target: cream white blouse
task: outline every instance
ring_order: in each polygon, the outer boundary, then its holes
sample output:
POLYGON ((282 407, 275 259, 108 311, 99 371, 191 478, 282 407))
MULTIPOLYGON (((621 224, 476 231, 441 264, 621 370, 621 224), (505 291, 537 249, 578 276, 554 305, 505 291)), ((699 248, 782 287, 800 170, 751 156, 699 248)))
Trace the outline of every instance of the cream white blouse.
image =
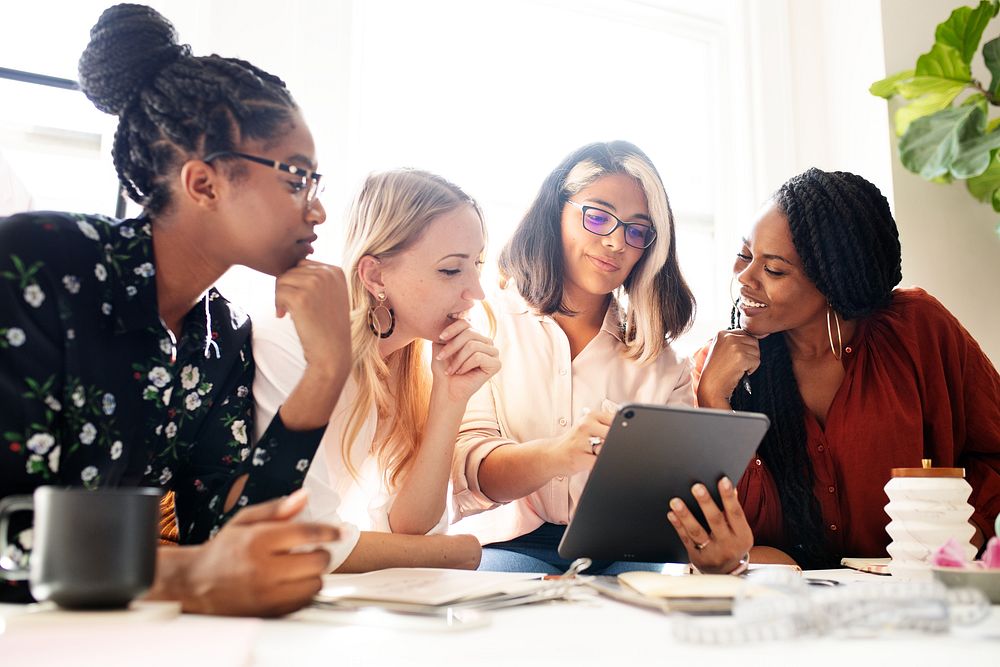
MULTIPOLYGON (((345 385, 307 475, 304 487, 309 493, 308 506, 301 516, 302 520, 330 523, 340 526, 341 540, 325 545, 331 553, 330 570, 336 569, 345 561, 357 544, 361 531, 391 532, 388 515, 395 498, 385 484, 372 451, 377 424, 376 408, 372 406, 357 437, 349 445, 349 458, 358 475, 355 480, 344 461, 341 445, 358 390, 356 382, 351 377, 345 385)), ((290 316, 283 318, 255 318, 253 333, 253 351, 256 367, 253 391, 256 407, 255 423, 266 425, 302 377, 306 364, 301 345, 290 316)), ((448 525, 447 510, 439 522, 428 534, 445 533, 448 525)))
POLYGON ((502 369, 470 399, 459 434, 452 474, 454 519, 459 521, 450 532, 475 534, 483 544, 506 540, 531 532, 545 522, 567 524, 572 517, 589 474, 588 470, 568 477, 559 475, 528 496, 506 504, 495 503, 481 491, 478 478, 479 465, 496 448, 542 438, 552 438, 568 432, 587 410, 598 412, 608 401, 615 406, 631 402, 689 406, 695 405, 690 362, 679 357, 668 345, 654 361, 642 366, 624 356, 625 348, 615 303, 610 306, 600 333, 572 360, 568 338, 553 318, 533 312, 511 283, 491 303, 497 320, 494 341, 500 352, 502 369))

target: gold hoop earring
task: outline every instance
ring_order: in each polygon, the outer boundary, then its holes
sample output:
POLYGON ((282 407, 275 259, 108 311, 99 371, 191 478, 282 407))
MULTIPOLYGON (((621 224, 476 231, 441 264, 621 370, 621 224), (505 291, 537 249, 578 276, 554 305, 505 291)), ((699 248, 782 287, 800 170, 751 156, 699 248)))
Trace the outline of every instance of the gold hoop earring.
POLYGON ((382 339, 390 337, 394 330, 396 322, 393 309, 385 305, 386 296, 384 292, 377 294, 378 303, 374 306, 370 307, 368 311, 368 325, 373 334, 382 339), (385 311, 389 319, 388 325, 384 328, 379 319, 379 310, 385 311))
POLYGON ((839 318, 835 310, 833 311, 832 306, 828 303, 827 316, 828 336, 832 354, 838 361, 841 360, 843 353, 843 346, 841 330, 839 318), (837 336, 837 343, 835 347, 832 332, 831 320, 830 315, 832 310, 833 312, 833 317, 836 324, 837 336))

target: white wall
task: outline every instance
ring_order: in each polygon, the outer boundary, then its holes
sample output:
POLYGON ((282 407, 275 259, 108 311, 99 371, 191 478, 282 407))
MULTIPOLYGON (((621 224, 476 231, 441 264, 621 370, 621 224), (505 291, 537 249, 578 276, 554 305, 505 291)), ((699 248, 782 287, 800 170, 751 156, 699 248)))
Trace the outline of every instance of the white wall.
MULTIPOLYGON (((930 183, 907 171, 895 159, 891 162, 896 217, 900 227, 903 256, 903 284, 923 286, 954 313, 981 345, 996 367, 1000 367, 1000 267, 1000 238, 995 231, 1000 217, 989 205, 980 203, 970 196, 961 182, 948 185, 930 183)), ((885 27, 884 50, 886 67, 889 73, 913 67, 918 57, 932 46, 935 26, 946 19, 958 3, 953 0, 881 0, 882 20, 885 27)), ((999 17, 988 27, 983 42, 1000 34, 999 17)), ((989 82, 989 75, 983 71, 980 55, 973 62, 976 77, 989 82)), ((895 157, 895 136, 888 111, 885 115, 885 131, 891 137, 895 157)))
MULTIPOLYGON (((899 163, 890 111, 898 107, 868 93, 869 85, 887 74, 914 67, 917 57, 932 46, 934 29, 961 2, 950 0, 751 0, 745 6, 748 41, 747 57, 754 107, 753 185, 758 203, 790 176, 812 166, 850 171, 863 175, 878 186, 891 204, 899 227, 903 254, 903 286, 920 285, 940 299, 977 339, 995 365, 1000 367, 1000 302, 994 290, 1000 285, 1000 238, 994 231, 1000 216, 968 195, 963 184, 944 185, 929 183, 905 170, 899 163)), ((984 41, 1000 33, 999 18, 990 26, 984 41)), ((990 81, 980 61, 978 78, 990 81)))
POLYGON ((753 181, 758 205, 788 178, 811 167, 856 172, 876 184, 892 203, 891 152, 884 128, 885 102, 868 94, 868 85, 884 76, 885 69, 882 51, 882 26, 878 0, 749 0, 745 6, 748 35, 748 64, 754 108, 754 142, 753 181))

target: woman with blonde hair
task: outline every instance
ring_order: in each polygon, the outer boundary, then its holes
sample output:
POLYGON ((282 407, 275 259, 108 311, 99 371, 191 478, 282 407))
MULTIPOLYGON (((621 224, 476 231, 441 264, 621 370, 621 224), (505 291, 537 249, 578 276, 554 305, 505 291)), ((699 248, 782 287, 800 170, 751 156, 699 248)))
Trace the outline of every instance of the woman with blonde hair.
MULTIPOLYGON (((578 502, 618 404, 634 402, 689 406, 694 404, 690 365, 674 353, 668 342, 684 331, 693 317, 694 301, 678 267, 671 209, 661 179, 648 157, 632 143, 592 143, 574 152, 551 172, 499 259, 504 286, 493 307, 497 320, 496 342, 505 369, 471 400, 461 428, 453 473, 453 503, 457 518, 483 512, 458 525, 475 533, 485 546, 482 569, 557 572, 569 565, 555 550, 578 502)), ((685 509, 676 527, 694 563, 703 571, 730 572, 740 567, 753 541, 727 479, 719 485, 725 507, 721 512, 700 483, 693 490, 713 528, 712 548, 692 543, 684 526, 691 516, 685 509)), ((658 564, 598 563, 590 571, 610 573, 632 569, 656 569, 658 564)))
MULTIPOLYGON (((478 275, 485 243, 485 230, 479 206, 458 187, 435 175, 415 170, 397 170, 370 175, 353 205, 348 224, 344 262, 351 305, 353 365, 351 375, 332 416, 304 485, 310 495, 308 513, 312 520, 341 524, 342 541, 330 545, 333 569, 345 573, 399 566, 477 567, 481 549, 474 536, 445 536, 449 474, 457 431, 468 400, 501 366, 491 340, 472 329, 466 317, 474 302, 483 297, 478 275), (424 341, 432 341, 432 357, 429 364, 424 341)), ((254 389, 259 416, 274 414, 307 364, 291 321, 274 320, 255 329, 254 350, 259 369, 254 389)))

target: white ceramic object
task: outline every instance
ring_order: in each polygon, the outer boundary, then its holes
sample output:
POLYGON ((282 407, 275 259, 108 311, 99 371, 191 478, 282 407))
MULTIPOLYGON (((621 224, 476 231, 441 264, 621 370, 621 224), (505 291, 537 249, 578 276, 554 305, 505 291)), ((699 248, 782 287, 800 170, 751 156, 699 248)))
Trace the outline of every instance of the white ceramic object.
POLYGON ((976 548, 970 543, 976 529, 968 522, 974 510, 967 501, 971 493, 971 487, 961 475, 960 468, 925 469, 893 469, 893 478, 884 486, 889 502, 884 509, 891 519, 886 529, 892 541, 887 550, 892 559, 888 569, 893 576, 909 579, 925 579, 931 576, 931 555, 951 538, 964 545, 966 558, 975 559, 976 548), (943 476, 933 476, 939 470, 943 476))

